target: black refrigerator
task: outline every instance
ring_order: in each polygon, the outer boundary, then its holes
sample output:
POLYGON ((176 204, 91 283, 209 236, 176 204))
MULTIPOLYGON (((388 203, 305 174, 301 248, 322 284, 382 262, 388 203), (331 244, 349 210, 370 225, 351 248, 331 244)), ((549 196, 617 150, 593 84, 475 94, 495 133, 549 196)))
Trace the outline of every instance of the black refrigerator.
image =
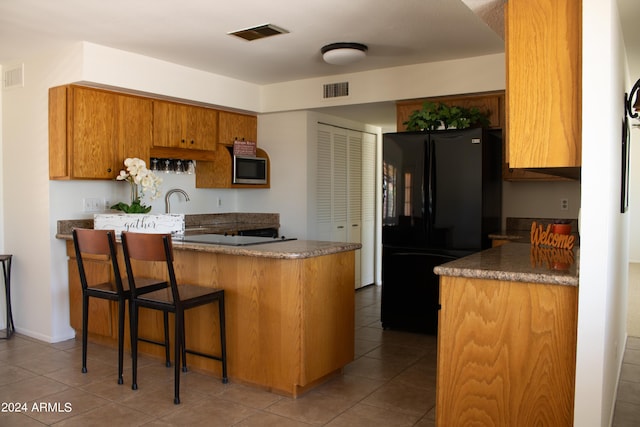
POLYGON ((432 272, 436 266, 490 247, 489 233, 500 231, 501 225, 502 183, 502 131, 474 128, 473 129, 418 132, 387 133, 383 135, 383 165, 382 284, 381 317, 383 329, 395 329, 436 335, 439 304, 439 277, 432 272))

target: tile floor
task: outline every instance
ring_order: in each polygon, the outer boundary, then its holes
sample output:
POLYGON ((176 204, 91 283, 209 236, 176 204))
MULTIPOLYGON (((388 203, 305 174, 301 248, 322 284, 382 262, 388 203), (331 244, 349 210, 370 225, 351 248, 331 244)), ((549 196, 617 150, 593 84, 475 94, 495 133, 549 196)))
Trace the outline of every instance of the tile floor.
POLYGON ((344 368, 344 375, 333 379, 295 400, 235 383, 224 385, 217 379, 194 371, 183 374, 180 405, 173 405, 173 368, 167 369, 159 359, 140 358, 138 390, 133 392, 130 387, 130 367, 125 356, 125 385, 116 385, 117 351, 91 343, 88 352, 88 374, 81 374, 81 343, 75 340, 52 344, 43 343, 17 334, 8 341, 0 342, 0 426, 100 426, 104 425, 133 426, 327 426, 371 427, 380 426, 434 426, 436 354, 436 338, 430 336, 382 330, 379 320, 381 288, 373 286, 356 292, 356 360, 344 368))
POLYGON ((640 425, 640 337, 628 337, 626 345, 618 388, 616 404, 613 423, 613 427, 636 427, 640 425))
MULTIPOLYGON (((193 371, 183 375, 180 406, 172 404, 173 369, 166 369, 161 361, 149 358, 140 358, 139 390, 131 391, 129 366, 125 366, 125 385, 116 385, 116 350, 90 343, 87 375, 81 373, 81 344, 74 340, 49 345, 17 334, 9 341, 0 340, 0 426, 99 426, 106 425, 129 426, 318 426, 349 427, 434 426, 436 351, 436 337, 380 329, 380 288, 372 286, 356 292, 356 359, 345 368, 344 375, 334 379, 296 400, 238 384, 223 385, 218 379, 193 371)), ((624 358, 613 427, 637 426, 640 418, 640 338, 629 337, 624 358)))

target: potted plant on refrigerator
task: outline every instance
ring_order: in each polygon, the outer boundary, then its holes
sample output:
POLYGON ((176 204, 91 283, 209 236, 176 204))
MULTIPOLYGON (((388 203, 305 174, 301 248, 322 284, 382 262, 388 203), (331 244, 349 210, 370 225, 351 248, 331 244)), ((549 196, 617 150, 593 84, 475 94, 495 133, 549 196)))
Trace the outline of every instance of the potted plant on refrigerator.
POLYGON ((489 126, 489 111, 485 112, 480 111, 477 107, 468 108, 456 106, 450 106, 443 103, 435 103, 427 100, 423 105, 422 109, 413 111, 407 121, 403 123, 406 127, 407 131, 416 131, 446 129, 454 128, 457 129, 464 129, 473 126, 489 126))

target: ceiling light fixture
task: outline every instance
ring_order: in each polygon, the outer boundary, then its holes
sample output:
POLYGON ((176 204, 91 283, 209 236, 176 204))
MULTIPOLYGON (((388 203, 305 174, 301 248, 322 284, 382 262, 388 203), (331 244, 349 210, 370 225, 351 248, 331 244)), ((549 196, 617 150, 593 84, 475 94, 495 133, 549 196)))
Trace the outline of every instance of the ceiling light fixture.
POLYGON ((368 47, 364 44, 349 42, 342 42, 338 43, 332 43, 321 48, 321 52, 323 56, 324 61, 330 64, 337 65, 345 65, 357 62, 365 57, 368 47))

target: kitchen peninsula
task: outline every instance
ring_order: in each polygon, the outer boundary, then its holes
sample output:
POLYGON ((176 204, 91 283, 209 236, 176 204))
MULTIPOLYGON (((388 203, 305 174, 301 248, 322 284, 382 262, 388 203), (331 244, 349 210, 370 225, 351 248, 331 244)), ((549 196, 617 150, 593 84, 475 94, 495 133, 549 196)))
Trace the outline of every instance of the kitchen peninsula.
POLYGON ((438 425, 464 425, 470 422, 491 425, 528 426, 536 425, 573 426, 574 391, 576 358, 579 248, 571 250, 540 247, 522 243, 508 243, 438 266, 434 270, 440 277, 440 297, 441 309, 439 313, 436 418, 438 425))
MULTIPOLYGON (((295 398, 338 372, 354 358, 354 300, 355 250, 360 248, 360 244, 300 240, 278 241, 269 244, 234 246, 189 242, 174 239, 174 265, 179 281, 225 289, 225 305, 229 380, 253 385, 295 398)), ((59 221, 57 238, 66 240, 68 263, 71 326, 79 333, 81 326, 81 292, 71 234, 72 227, 92 226, 91 220, 59 221)), ((186 318, 186 334, 187 346, 196 350, 218 349, 217 314, 211 307, 201 307, 186 318)), ((89 329, 91 341, 116 346, 116 307, 109 302, 92 300, 92 304, 105 302, 105 306, 92 305, 89 329)), ((141 312, 140 329, 148 338, 160 339, 162 335, 162 316, 152 312, 141 312)), ((189 355, 189 366, 220 375, 219 364, 207 359, 189 355)), ((106 276, 111 273, 106 260, 95 260, 91 273, 106 276)), ((139 351, 159 357, 164 353, 162 348, 141 341, 139 351)), ((189 221, 194 220, 187 215, 186 222, 191 229, 210 228, 189 221)), ((164 271, 153 268, 148 273, 163 278, 164 271)))

